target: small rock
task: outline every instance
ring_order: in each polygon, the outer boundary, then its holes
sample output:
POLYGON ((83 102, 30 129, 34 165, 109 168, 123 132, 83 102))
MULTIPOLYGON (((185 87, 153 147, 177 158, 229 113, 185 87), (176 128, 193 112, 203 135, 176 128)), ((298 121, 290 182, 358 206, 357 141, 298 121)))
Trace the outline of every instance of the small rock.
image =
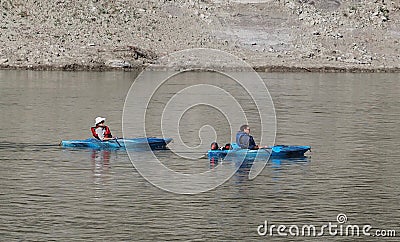
POLYGON ((370 55, 364 55, 362 58, 368 61, 372 61, 373 59, 374 58, 370 55))
POLYGON ((309 54, 303 57, 304 58, 312 58, 316 55, 312 52, 308 53, 309 54))
POLYGON ((332 36, 335 38, 338 39, 345 37, 340 33, 338 33, 332 36))
POLYGON ((132 66, 130 62, 123 60, 110 60, 106 62, 105 65, 112 67, 119 68, 130 68, 132 66))
POLYGON ((0 64, 4 64, 8 62, 8 59, 6 58, 2 58, 4 59, 0 59, 0 64))

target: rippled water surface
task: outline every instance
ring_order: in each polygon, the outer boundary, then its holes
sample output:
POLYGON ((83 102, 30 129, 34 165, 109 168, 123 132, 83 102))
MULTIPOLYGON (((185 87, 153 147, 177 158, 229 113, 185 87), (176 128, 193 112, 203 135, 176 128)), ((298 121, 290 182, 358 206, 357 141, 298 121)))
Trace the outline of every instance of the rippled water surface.
MULTIPOLYGON (((375 229, 394 229, 400 234, 400 177, 400 127, 400 84, 398 74, 314 74, 302 73, 260 74, 267 85, 275 105, 277 120, 277 144, 312 145, 312 152, 305 160, 271 160, 255 180, 248 180, 249 167, 243 167, 227 182, 211 191, 195 195, 179 195, 163 191, 147 182, 133 167, 126 152, 61 149, 57 144, 63 139, 81 139, 89 137, 95 116, 106 116, 114 135, 122 137, 121 119, 125 96, 136 74, 121 72, 115 73, 0 71, 0 222, 0 241, 21 240, 118 240, 156 241, 175 240, 204 240, 245 241, 269 239, 288 239, 287 237, 271 236, 260 237, 256 229, 267 220, 269 224, 297 225, 337 223, 337 214, 344 213, 349 220, 344 224, 370 225, 375 229)), ((211 169, 208 159, 187 161, 175 158, 170 151, 160 151, 169 167, 183 171, 211 169)), ((195 127, 206 114, 184 120, 186 125, 195 127)), ((356 239, 331 236, 322 240, 351 240, 356 239)), ((191 78, 200 82, 207 76, 198 73, 191 78)), ((226 124, 218 118, 212 121, 217 126, 226 124)), ((188 137, 196 135, 198 131, 181 135, 188 137)))

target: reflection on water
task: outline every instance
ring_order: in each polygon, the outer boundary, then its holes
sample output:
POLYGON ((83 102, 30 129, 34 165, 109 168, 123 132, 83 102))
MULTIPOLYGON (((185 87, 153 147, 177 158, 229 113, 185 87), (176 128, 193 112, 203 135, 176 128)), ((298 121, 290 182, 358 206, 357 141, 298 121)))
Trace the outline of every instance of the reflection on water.
POLYGON ((100 183, 104 182, 104 179, 107 179, 107 175, 110 169, 111 169, 110 164, 111 151, 107 150, 93 150, 91 154, 92 167, 93 174, 95 181, 95 183, 100 183))
MULTIPOLYGON (((262 173, 253 180, 248 179, 250 165, 246 162, 225 184, 208 192, 190 196, 171 194, 149 184, 134 168, 125 151, 66 150, 57 146, 61 139, 83 139, 89 137, 93 118, 104 114, 114 135, 121 137, 121 116, 124 98, 134 78, 133 73, 13 72, 0 71, 0 200, 1 240, 8 241, 32 240, 37 241, 60 240, 150 241, 185 240, 227 241, 260 241, 256 227, 266 220, 280 224, 309 224, 335 221, 338 213, 346 213, 350 224, 370 224, 375 228, 391 228, 400 231, 400 213, 398 208, 400 192, 399 166, 400 154, 400 115, 400 84, 397 74, 321 74, 293 73, 265 74, 264 79, 270 90, 276 109, 278 125, 276 144, 309 145, 313 147, 312 157, 301 160, 270 160, 262 173)), ((208 171, 217 164, 203 158, 188 160, 174 156, 170 151, 159 151, 158 155, 167 167, 185 173, 208 171)), ((186 125, 196 127, 197 119, 186 117, 186 125)), ((203 76, 192 75, 190 81, 202 80, 203 76)), ((221 133, 220 140, 229 140, 228 134, 221 133)), ((194 137, 197 131, 193 130, 184 137, 194 137)), ((219 127, 225 123, 218 120, 211 120, 219 127)), ((211 118, 204 115, 196 115, 200 118, 211 118)), ((149 114, 156 113, 161 110, 151 110, 149 114)), ((323 237, 323 241, 337 238, 323 237)))
MULTIPOLYGON (((237 180, 239 185, 243 180, 249 180, 249 175, 251 168, 256 162, 262 163, 266 162, 264 160, 244 159, 241 163, 241 161, 230 160, 228 161, 220 159, 211 158, 209 162, 210 164, 210 169, 214 169, 219 165, 226 165, 235 166, 237 172, 233 175, 234 180, 237 180)), ((269 159, 267 163, 267 167, 271 168, 272 175, 270 180, 277 182, 282 182, 282 179, 284 179, 284 176, 282 176, 283 169, 288 166, 304 166, 308 165, 311 161, 311 156, 305 156, 303 157, 295 158, 279 159, 273 158, 269 159)))

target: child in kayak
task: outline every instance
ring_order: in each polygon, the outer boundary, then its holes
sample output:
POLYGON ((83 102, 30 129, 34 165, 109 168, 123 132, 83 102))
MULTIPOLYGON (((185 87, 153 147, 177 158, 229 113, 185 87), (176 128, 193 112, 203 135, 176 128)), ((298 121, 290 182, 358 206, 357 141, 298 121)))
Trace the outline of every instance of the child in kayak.
POLYGON ((115 138, 113 138, 110 130, 109 127, 104 124, 106 119, 101 117, 97 117, 95 120, 95 127, 91 127, 91 131, 93 136, 97 139, 101 140, 102 141, 112 140, 115 138))

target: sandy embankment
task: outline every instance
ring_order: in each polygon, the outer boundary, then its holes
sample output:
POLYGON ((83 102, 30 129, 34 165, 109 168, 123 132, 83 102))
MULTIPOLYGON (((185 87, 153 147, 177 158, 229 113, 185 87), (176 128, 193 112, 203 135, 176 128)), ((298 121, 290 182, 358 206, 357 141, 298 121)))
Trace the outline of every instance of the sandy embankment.
POLYGON ((105 1, 74 1, 70 0, 16 1, 1 1, 0 42, 0 68, 7 69, 95 70, 114 69, 128 70, 145 66, 156 61, 158 57, 180 50, 199 47, 220 49, 240 57, 258 70, 265 71, 400 71, 400 1, 383 1, 366 0, 342 2, 338 0, 290 1, 265 1, 255 4, 236 3, 231 1, 129 1, 123 0, 105 1))

